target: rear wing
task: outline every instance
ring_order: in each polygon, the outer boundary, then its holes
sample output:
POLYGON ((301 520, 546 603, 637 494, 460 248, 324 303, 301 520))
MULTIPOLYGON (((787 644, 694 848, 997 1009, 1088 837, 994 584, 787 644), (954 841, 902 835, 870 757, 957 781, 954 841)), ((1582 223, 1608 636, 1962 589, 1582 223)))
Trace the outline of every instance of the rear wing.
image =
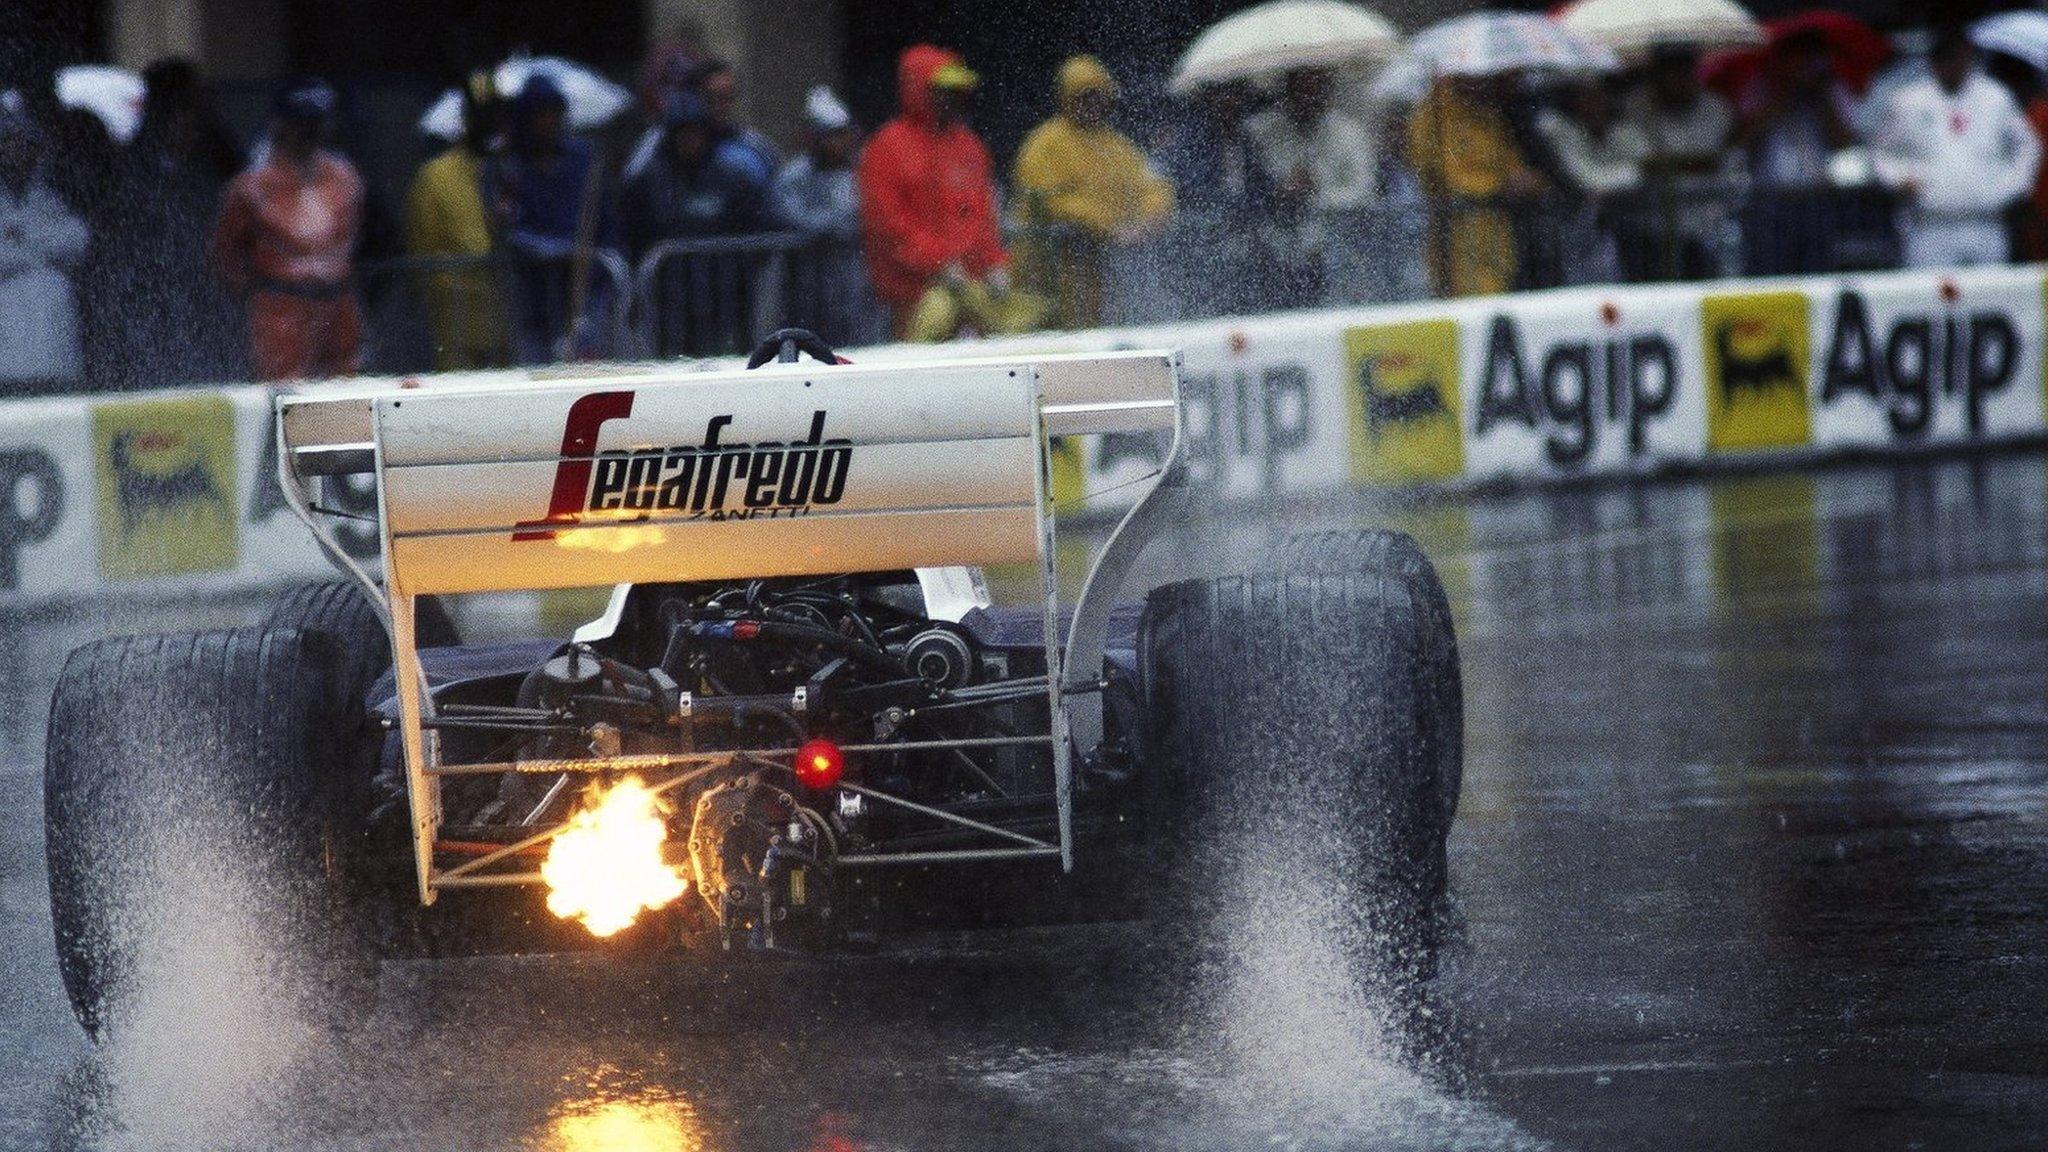
POLYGON ((551 380, 453 378, 440 385, 350 384, 311 387, 277 397, 278 464, 285 497, 335 560, 370 588, 391 633, 424 900, 459 878, 436 876, 432 864, 441 774, 413 632, 413 599, 421 595, 1037 562, 1043 579, 1061 861, 1071 866, 1071 746, 1090 750, 1102 735, 1098 680, 1109 602, 1167 506, 1162 493, 1178 494, 1178 354, 1136 351, 880 365, 775 365, 752 371, 663 371, 551 380), (1160 432, 1173 438, 1156 476, 1096 558, 1062 644, 1049 479, 1050 437, 1160 432), (314 480, 344 473, 376 476, 383 565, 382 585, 344 552, 315 512, 314 480))

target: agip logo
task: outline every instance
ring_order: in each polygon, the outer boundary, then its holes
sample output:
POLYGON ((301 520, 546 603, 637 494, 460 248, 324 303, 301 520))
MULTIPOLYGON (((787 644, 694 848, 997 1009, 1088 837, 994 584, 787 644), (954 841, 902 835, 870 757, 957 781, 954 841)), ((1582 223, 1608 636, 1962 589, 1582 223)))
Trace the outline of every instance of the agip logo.
POLYGON ((1460 372, 1457 321, 1443 319, 1355 327, 1345 331, 1352 474, 1355 481, 1388 482, 1449 479, 1461 475, 1464 467, 1460 417, 1460 372))
POLYGON ((1701 302, 1702 339, 1707 381, 1708 450, 1718 453, 1808 445, 1812 438, 1807 388, 1811 367, 1810 302, 1798 291, 1707 295, 1701 302))
POLYGON ((222 396, 191 397, 98 405, 93 412, 100 562, 103 573, 110 579, 131 579, 232 569, 238 560, 236 488, 235 415, 232 402, 222 396))

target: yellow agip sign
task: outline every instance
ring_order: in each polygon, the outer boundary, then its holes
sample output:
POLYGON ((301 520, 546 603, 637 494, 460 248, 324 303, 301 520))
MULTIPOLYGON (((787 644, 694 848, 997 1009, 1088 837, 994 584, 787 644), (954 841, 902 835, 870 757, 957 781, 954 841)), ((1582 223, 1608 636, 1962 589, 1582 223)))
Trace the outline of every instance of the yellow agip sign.
POLYGON ((1707 295, 1701 299, 1702 349, 1705 366, 1708 450, 1711 454, 1807 446, 1813 439, 1807 390, 1811 374, 1810 298, 1798 291, 1765 292, 1707 295))
POLYGON ((1360 482, 1397 482, 1447 480, 1461 476, 1464 467, 1458 321, 1449 318, 1351 327, 1344 334, 1351 455, 1351 479, 1360 482))

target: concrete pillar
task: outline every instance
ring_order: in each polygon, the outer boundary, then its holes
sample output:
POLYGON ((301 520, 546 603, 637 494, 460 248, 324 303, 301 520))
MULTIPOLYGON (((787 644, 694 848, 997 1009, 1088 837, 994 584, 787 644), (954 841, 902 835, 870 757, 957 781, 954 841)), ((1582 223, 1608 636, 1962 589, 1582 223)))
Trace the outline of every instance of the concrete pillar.
POLYGON ((685 21, 701 26, 710 51, 733 62, 742 82, 742 110, 749 120, 787 148, 795 146, 800 136, 803 97, 812 85, 823 83, 840 89, 843 79, 842 0, 649 0, 647 32, 650 42, 669 39, 685 21))
POLYGON ((155 60, 170 56, 182 56, 198 60, 204 53, 204 23, 201 0, 111 0, 106 9, 108 42, 114 64, 138 70, 155 60))
POLYGON ((110 0, 105 8, 110 52, 115 63, 138 71, 153 62, 174 55, 197 61, 203 74, 213 78, 271 77, 281 73, 286 63, 287 20, 284 0, 110 0))

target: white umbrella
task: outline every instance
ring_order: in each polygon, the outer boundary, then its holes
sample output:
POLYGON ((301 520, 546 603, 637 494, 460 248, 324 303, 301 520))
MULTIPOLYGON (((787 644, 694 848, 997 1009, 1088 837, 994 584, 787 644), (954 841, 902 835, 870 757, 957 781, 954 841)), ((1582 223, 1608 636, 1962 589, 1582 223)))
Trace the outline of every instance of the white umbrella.
MULTIPOLYGON (((627 90, 584 66, 557 57, 520 57, 509 58, 495 69, 492 80, 499 94, 507 100, 517 95, 529 77, 537 73, 547 75, 563 93, 567 104, 568 127, 575 132, 595 128, 612 120, 633 103, 627 90)), ((420 132, 445 141, 459 138, 464 129, 461 93, 449 88, 417 122, 420 132)))
POLYGON ((1369 9, 1339 0, 1272 0, 1224 19, 1201 33, 1181 55, 1170 84, 1171 92, 1182 95, 1207 85, 1256 78, 1294 69, 1368 63, 1386 58, 1399 46, 1399 34, 1389 22, 1369 9))
POLYGON ((115 140, 124 144, 131 140, 139 129, 146 84, 139 75, 126 69, 108 65, 74 65, 59 69, 55 78, 55 93, 59 103, 66 107, 88 111, 100 119, 115 140))
POLYGON ((1571 30, 1623 54, 1639 54, 1660 47, 1733 48, 1764 44, 1764 31, 1754 17, 1733 0, 1579 0, 1559 15, 1558 21, 1571 30))
POLYGON ((1620 68, 1615 53, 1544 16, 1517 12, 1481 11, 1449 20, 1418 33, 1410 43, 1410 51, 1427 62, 1435 75, 1480 76, 1520 71, 1542 71, 1575 73, 1610 72, 1620 68))
POLYGON ((1414 107, 1427 96, 1432 80, 1431 68, 1427 61, 1410 52, 1395 59, 1377 72, 1367 89, 1367 97, 1374 105, 1384 108, 1414 107))
POLYGON ((2016 57, 2040 71, 2048 74, 2048 11, 2012 11, 1985 18, 1971 27, 1969 36, 1978 47, 2016 57))

